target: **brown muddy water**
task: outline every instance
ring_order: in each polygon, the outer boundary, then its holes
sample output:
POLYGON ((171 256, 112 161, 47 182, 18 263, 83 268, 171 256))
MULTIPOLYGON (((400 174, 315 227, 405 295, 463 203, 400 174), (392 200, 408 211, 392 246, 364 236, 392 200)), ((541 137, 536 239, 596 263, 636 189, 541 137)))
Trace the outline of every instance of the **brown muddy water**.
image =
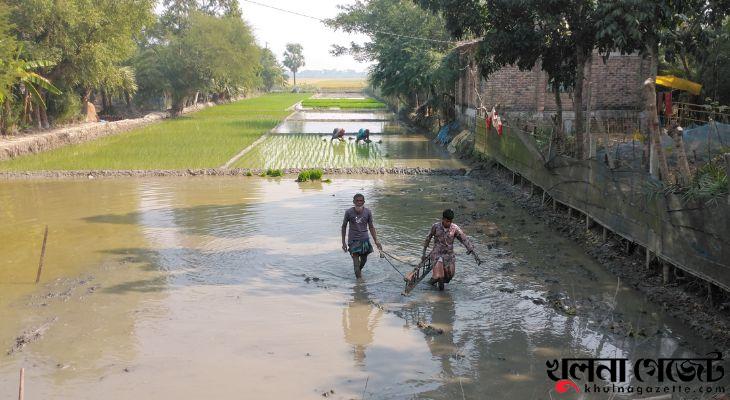
POLYGON ((291 178, 162 178, 0 182, 0 392, 0 399, 17 397, 19 368, 26 368, 26 399, 244 398, 317 399, 326 396, 339 399, 521 399, 578 398, 556 394, 546 374, 546 361, 563 357, 691 357, 714 350, 615 279, 570 242, 554 234, 484 182, 464 177, 388 176, 334 177, 332 184, 293 182, 291 178), (401 296, 403 278, 383 260, 372 254, 360 283, 354 280, 350 258, 341 251, 339 233, 342 215, 356 192, 364 192, 385 250, 414 262, 430 226, 450 206, 486 263, 479 267, 458 247, 457 276, 443 293, 423 283, 408 297, 401 296), (50 229, 41 284, 34 284, 44 224, 50 229), (39 329, 39 334, 18 350, 17 337, 39 329))

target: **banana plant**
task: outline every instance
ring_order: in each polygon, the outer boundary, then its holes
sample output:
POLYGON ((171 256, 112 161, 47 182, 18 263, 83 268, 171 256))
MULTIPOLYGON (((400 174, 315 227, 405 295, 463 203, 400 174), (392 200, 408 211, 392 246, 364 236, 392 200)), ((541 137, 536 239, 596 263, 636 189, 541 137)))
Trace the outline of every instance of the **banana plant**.
POLYGON ((24 112, 27 113, 28 107, 28 97, 32 98, 36 105, 40 107, 46 108, 46 104, 39 90, 45 90, 50 93, 59 96, 62 92, 46 78, 34 71, 42 68, 46 68, 55 65, 53 62, 44 60, 24 60, 19 57, 21 52, 19 49, 18 54, 13 62, 8 65, 10 69, 9 74, 12 78, 12 83, 7 94, 0 90, 0 102, 3 106, 0 112, 4 114, 2 119, 4 123, 2 128, 3 132, 7 132, 7 124, 10 118, 11 107, 10 106, 13 88, 18 88, 26 95, 24 101, 24 112))

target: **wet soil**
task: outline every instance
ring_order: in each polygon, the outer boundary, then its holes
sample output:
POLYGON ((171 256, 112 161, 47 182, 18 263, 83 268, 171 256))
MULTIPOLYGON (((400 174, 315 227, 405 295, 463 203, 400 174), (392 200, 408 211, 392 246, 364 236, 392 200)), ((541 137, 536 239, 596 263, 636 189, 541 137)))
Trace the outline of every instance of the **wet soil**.
MULTIPOLYGON (((475 178, 488 180, 494 189, 511 197, 516 204, 563 236, 569 238, 582 247, 587 253, 608 270, 620 278, 623 283, 646 294, 648 299, 659 306, 667 313, 693 329, 698 335, 714 344, 719 349, 725 349, 726 357, 730 356, 730 319, 730 296, 726 293, 715 293, 715 298, 711 301, 708 297, 707 286, 700 280, 687 277, 669 284, 663 284, 662 267, 655 260, 647 269, 644 254, 635 245, 616 235, 609 235, 605 243, 600 228, 586 229, 585 216, 574 210, 571 218, 564 206, 555 210, 548 204, 542 204, 542 199, 537 190, 531 198, 529 185, 512 185, 512 172, 500 168, 495 165, 480 164, 469 175, 475 178)), ((645 334, 642 332, 633 332, 637 334, 645 334)))

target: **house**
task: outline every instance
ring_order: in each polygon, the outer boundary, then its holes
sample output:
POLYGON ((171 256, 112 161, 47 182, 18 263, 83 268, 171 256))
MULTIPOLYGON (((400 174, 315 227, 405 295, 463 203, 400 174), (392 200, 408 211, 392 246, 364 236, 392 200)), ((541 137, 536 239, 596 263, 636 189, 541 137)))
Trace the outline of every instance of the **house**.
MULTIPOLYGON (((523 120, 543 120, 549 123, 550 117, 556 113, 555 95, 548 83, 547 75, 537 64, 532 70, 522 71, 516 66, 507 66, 490 75, 485 81, 472 60, 460 73, 455 92, 455 101, 457 117, 463 125, 473 129, 477 112, 481 117, 495 106, 500 114, 508 120, 516 118, 523 120)), ((650 74, 650 62, 637 54, 625 55, 612 52, 606 62, 600 54, 595 53, 590 64, 586 66, 583 100, 586 108, 590 97, 590 108, 593 118, 630 120, 640 124, 643 108, 642 93, 643 83, 650 74)), ((567 131, 571 130, 574 118, 572 94, 567 92, 561 92, 564 126, 567 131)), ((455 48, 468 60, 473 58, 468 54, 475 52, 478 42, 472 41, 455 48)))

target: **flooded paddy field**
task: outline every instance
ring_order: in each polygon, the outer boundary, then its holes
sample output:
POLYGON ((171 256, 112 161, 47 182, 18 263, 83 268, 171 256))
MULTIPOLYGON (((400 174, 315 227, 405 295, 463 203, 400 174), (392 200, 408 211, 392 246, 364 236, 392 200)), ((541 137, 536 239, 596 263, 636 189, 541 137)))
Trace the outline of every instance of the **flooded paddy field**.
POLYGON ((385 111, 298 111, 277 127, 274 132, 253 148, 232 166, 238 168, 297 168, 392 167, 463 168, 463 164, 446 151, 444 147, 435 144, 425 135, 408 131, 395 117, 393 113, 385 111), (371 142, 367 143, 362 142, 356 143, 355 138, 359 129, 369 129, 371 142), (345 141, 331 140, 332 131, 337 128, 346 129, 345 141))
POLYGON ((269 136, 234 165, 237 168, 331 168, 354 167, 414 167, 437 168, 460 168, 464 166, 460 161, 454 158, 443 148, 422 135, 412 134, 371 134, 371 143, 357 143, 353 140, 340 141, 330 140, 330 136, 311 134, 280 134, 269 136))
MULTIPOLYGON (((483 181, 464 177, 408 176, 334 176, 332 184, 293 182, 291 178, 175 178, 0 181, 0 252, 0 398, 17 396, 18 369, 26 367, 26 399, 253 398, 342 399, 452 399, 456 398, 535 399, 559 398, 546 374, 546 361, 563 358, 690 358, 716 350, 613 277, 568 240, 558 236, 483 181), (430 226, 447 206, 456 209, 456 222, 469 234, 485 263, 478 267, 461 246, 457 248, 457 275, 442 293, 423 283, 405 298, 400 274, 373 253, 359 282, 353 278, 351 259, 340 248, 340 223, 356 192, 364 193, 385 250, 413 263, 430 226), (42 282, 34 284, 44 225, 50 226, 42 282)), ((586 398, 615 398, 608 394, 586 398)), ((407 266, 395 263, 403 273, 407 266)), ((560 398, 579 398, 565 393, 560 398)))

